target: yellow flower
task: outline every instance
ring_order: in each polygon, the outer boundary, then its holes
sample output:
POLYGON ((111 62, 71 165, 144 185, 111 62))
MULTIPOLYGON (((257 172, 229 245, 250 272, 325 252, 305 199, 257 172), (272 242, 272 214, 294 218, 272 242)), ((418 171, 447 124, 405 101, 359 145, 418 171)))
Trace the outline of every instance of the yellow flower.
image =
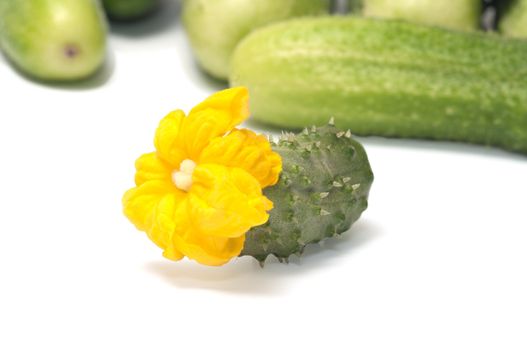
POLYGON ((269 140, 249 130, 234 128, 249 116, 248 99, 248 89, 240 87, 226 90, 216 93, 194 108, 187 117, 181 110, 174 111, 161 120, 155 136, 156 152, 144 154, 136 162, 135 187, 126 192, 123 198, 124 213, 139 230, 146 232, 149 238, 164 250, 163 255, 171 260, 178 260, 186 256, 203 264, 216 266, 224 264, 241 252, 245 239, 245 234, 251 227, 263 224, 268 220, 268 212, 274 206, 262 193, 262 188, 276 184, 282 167, 280 156, 271 150, 269 140))

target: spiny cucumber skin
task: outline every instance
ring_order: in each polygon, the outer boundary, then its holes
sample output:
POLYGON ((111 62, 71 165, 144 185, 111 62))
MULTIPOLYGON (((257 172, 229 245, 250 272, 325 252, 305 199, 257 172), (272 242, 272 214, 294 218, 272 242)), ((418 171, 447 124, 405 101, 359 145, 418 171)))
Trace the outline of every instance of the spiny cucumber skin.
POLYGON ((301 254, 307 244, 319 242, 327 238, 336 236, 348 230, 366 208, 369 191, 373 180, 373 176, 365 150, 358 142, 351 138, 351 133, 338 130, 331 126, 327 126, 320 128, 310 128, 298 135, 287 134, 272 148, 282 156, 283 164, 283 171, 278 183, 264 190, 265 195, 275 204, 271 211, 269 220, 266 224, 254 228, 247 233, 245 245, 241 255, 249 255, 262 262, 271 254, 282 260, 293 254, 301 254))
POLYGON ((231 55, 240 40, 254 29, 274 22, 294 17, 328 14, 330 7, 330 0, 198 0, 183 0, 182 20, 195 56, 203 70, 217 79, 227 80, 231 55))
POLYGON ((140 19, 148 15, 158 8, 160 0, 102 0, 102 3, 107 14, 109 18, 113 20, 120 21, 130 21, 140 19))
POLYGON ((366 19, 349 16, 344 18, 340 17, 292 20, 266 27, 252 33, 241 42, 234 53, 230 80, 231 86, 246 85, 251 92, 251 108, 254 119, 283 128, 300 128, 306 125, 322 125, 326 121, 320 116, 334 115, 338 128, 350 128, 354 134, 459 141, 496 146, 527 154, 527 68, 525 61, 527 46, 525 42, 489 34, 463 33, 397 21, 366 19))
POLYGON ((97 0, 0 0, 0 45, 11 62, 28 75, 41 80, 62 81, 78 80, 89 76, 96 72, 103 64, 106 54, 106 38, 107 26, 103 11, 97 0))
POLYGON ((507 36, 521 38, 527 38, 527 0, 512 0, 504 3, 503 12, 499 20, 498 26, 500 33, 507 36))
POLYGON ((363 0, 363 11, 364 15, 374 17, 385 18, 402 19, 417 23, 432 25, 461 30, 475 30, 479 28, 482 11, 482 0, 400 0, 396 1, 392 0, 363 0))

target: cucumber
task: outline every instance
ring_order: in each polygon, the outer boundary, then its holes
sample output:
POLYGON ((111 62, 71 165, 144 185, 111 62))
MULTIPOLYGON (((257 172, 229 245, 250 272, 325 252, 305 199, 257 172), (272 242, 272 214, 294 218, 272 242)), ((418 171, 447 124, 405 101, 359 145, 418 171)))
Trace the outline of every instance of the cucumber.
POLYGON ((183 23, 189 38, 191 46, 199 64, 207 73, 219 79, 226 80, 228 76, 230 57, 237 43, 252 30, 272 22, 299 16, 328 14, 330 9, 330 0, 199 0, 184 0, 182 14, 183 23))
POLYGON ((230 82, 232 86, 244 85, 250 89, 253 118, 265 123, 287 128, 299 128, 308 125, 321 125, 331 116, 335 117, 337 127, 350 129, 354 134, 461 141, 496 146, 527 154, 527 46, 525 42, 482 33, 466 33, 396 21, 355 18, 350 16, 292 20, 273 25, 253 32, 239 44, 233 56, 230 82))
POLYGON ((279 142, 273 145, 273 150, 279 153, 282 158, 283 168, 278 184, 265 188, 263 193, 274 203, 274 207, 266 224, 252 228, 247 234, 243 250, 240 255, 249 255, 263 263, 268 255, 274 255, 282 261, 287 259, 293 254, 300 255, 308 244, 320 242, 328 238, 338 236, 349 229, 352 224, 359 218, 368 205, 368 196, 374 177, 365 151, 361 144, 354 140, 349 132, 338 130, 330 124, 319 128, 311 127, 298 134, 285 133, 279 142))
POLYGON ((511 0, 504 5, 502 14, 499 21, 498 26, 499 31, 503 34, 507 36, 522 38, 527 38, 527 0, 511 0))
POLYGON ((19 69, 28 75, 43 80, 69 81, 81 79, 93 74, 103 64, 106 53, 106 24, 104 16, 97 0, 0 0, 0 44, 6 55, 19 69))
POLYGON ((160 0, 102 0, 105 11, 110 19, 118 21, 130 21, 140 19, 148 15, 157 9, 160 4, 160 0))
POLYGON ((480 19, 482 12, 482 0, 363 0, 364 11, 364 15, 373 17, 402 19, 418 23, 441 26, 461 30, 474 30, 480 27, 480 19))

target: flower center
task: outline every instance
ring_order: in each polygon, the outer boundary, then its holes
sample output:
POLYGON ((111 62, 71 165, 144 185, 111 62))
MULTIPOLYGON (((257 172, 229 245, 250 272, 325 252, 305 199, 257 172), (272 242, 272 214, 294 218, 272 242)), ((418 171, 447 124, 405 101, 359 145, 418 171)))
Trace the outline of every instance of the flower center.
POLYGON ((192 175, 194 170, 196 166, 195 162, 189 159, 186 159, 181 162, 179 169, 172 172, 172 180, 176 187, 184 191, 188 191, 192 184, 192 175))

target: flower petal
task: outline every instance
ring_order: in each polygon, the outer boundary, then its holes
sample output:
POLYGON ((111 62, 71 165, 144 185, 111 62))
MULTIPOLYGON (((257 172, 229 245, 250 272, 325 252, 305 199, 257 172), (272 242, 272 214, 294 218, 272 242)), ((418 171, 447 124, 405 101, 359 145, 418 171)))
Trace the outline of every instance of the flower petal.
POLYGON ((245 240, 245 235, 234 238, 226 238, 210 236, 196 235, 189 235, 186 241, 183 241, 179 244, 184 244, 185 255, 194 260, 202 264, 213 266, 218 266, 223 265, 232 259, 238 256, 243 248, 245 240))
POLYGON ((158 156, 164 161, 174 168, 178 168, 180 163, 188 156, 184 153, 185 147, 184 149, 183 125, 187 118, 185 116, 184 112, 180 110, 177 110, 170 113, 162 119, 156 131, 155 140, 154 141, 158 156))
POLYGON ((156 181, 149 181, 137 187, 128 190, 124 195, 122 200, 124 213, 133 224, 141 231, 148 231, 152 225, 153 213, 155 208, 161 200, 166 194, 174 191, 173 185, 164 181, 154 180, 156 181))
POLYGON ((198 234, 189 234, 185 239, 177 235, 174 238, 175 245, 190 259, 194 260, 202 264, 212 266, 219 266, 223 265, 239 255, 243 247, 245 240, 245 236, 241 236, 236 238, 225 238, 210 236, 206 236, 198 234))
POLYGON ((186 149, 189 158, 194 160, 198 159, 201 152, 213 138, 224 135, 246 119, 248 118, 249 114, 248 90, 242 86, 221 91, 213 95, 194 108, 186 119, 184 125, 184 133, 186 149))
POLYGON ((251 227, 263 224, 268 220, 268 210, 272 209, 272 202, 262 195, 261 187, 257 180, 244 170, 239 168, 228 168, 224 166, 212 164, 199 164, 193 172, 193 183, 188 194, 188 208, 191 221, 198 231, 214 236, 228 238, 240 237, 246 233, 251 227))
POLYGON ((148 181, 155 180, 170 181, 171 175, 171 171, 169 165, 162 160, 158 157, 157 153, 153 152, 145 154, 138 158, 135 164, 136 169, 135 182, 138 186, 148 181))
POLYGON ((151 229, 147 233, 151 240, 164 250, 163 255, 167 258, 175 261, 182 259, 184 255, 176 247, 173 242, 173 237, 176 231, 181 225, 181 221, 186 219, 186 218, 178 216, 178 209, 185 206, 185 196, 180 194, 171 193, 164 196, 158 203, 153 212, 153 220, 151 229))
POLYGON ((243 169, 257 179, 262 187, 272 186, 277 183, 282 167, 281 157, 277 153, 272 151, 270 143, 266 137, 262 135, 257 135, 252 131, 245 129, 235 130, 224 137, 218 137, 212 140, 210 144, 204 149, 200 157, 199 163, 211 163, 223 165, 227 167, 238 167, 243 169))

